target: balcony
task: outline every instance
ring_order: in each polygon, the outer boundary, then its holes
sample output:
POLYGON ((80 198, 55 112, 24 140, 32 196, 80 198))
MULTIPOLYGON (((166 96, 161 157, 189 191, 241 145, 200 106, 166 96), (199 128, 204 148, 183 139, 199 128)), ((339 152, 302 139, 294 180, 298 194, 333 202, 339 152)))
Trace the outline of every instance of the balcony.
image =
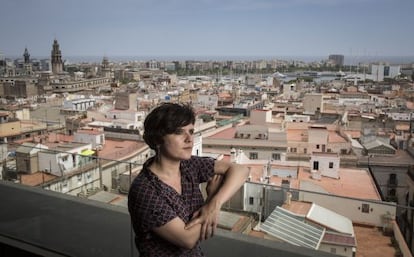
MULTIPOLYGON (((4 181, 0 181, 0 199, 3 205, 0 215, 0 256, 74 256, 78 257, 103 256, 139 256, 133 241, 133 234, 127 209, 63 194, 4 181)), ((337 256, 328 253, 283 243, 256 238, 224 230, 219 230, 216 236, 202 244, 203 250, 207 256, 225 256, 229 257, 248 256, 281 256, 288 257, 337 256)))

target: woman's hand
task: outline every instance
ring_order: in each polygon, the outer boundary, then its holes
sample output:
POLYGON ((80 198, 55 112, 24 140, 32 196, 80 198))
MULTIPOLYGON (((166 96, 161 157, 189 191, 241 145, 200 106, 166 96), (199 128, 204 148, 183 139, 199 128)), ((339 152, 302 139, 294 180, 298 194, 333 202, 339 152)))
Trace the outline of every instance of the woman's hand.
POLYGON ((193 214, 192 219, 186 226, 186 230, 197 224, 201 224, 200 237, 201 240, 205 240, 213 236, 217 227, 219 214, 221 206, 216 202, 212 200, 213 196, 217 193, 222 185, 223 181, 223 175, 216 174, 207 184, 206 189, 207 195, 206 204, 193 214))

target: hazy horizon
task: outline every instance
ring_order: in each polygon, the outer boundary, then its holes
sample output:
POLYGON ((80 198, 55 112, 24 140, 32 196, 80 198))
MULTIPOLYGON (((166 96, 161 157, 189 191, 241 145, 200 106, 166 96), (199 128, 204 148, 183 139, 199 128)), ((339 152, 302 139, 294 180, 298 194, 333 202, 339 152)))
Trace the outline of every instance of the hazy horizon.
MULTIPOLYGON (((307 63, 320 61, 328 59, 329 55, 325 56, 302 56, 298 55, 284 56, 251 56, 247 55, 243 56, 215 56, 213 55, 209 56, 205 55, 181 56, 174 56, 170 55, 160 56, 142 55, 138 56, 95 56, 91 55, 81 56, 66 56, 62 53, 62 59, 67 62, 72 63, 88 62, 91 63, 101 63, 104 57, 108 58, 109 62, 136 61, 148 61, 152 60, 161 61, 183 61, 187 60, 200 61, 244 61, 267 60, 303 61, 303 62, 307 63)), ((344 65, 355 65, 361 63, 380 62, 384 62, 392 64, 414 64, 414 56, 348 56, 344 55, 344 65)), ((3 56, 12 60, 19 59, 23 59, 23 53, 19 56, 3 56)), ((50 56, 31 56, 30 59, 50 59, 50 56)))

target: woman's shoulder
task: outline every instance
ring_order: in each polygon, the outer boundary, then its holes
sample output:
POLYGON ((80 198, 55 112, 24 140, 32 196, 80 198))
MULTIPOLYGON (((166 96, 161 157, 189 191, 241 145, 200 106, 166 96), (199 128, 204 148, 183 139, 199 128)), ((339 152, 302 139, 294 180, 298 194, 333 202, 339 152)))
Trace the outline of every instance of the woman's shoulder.
POLYGON ((154 184, 151 180, 151 174, 147 174, 149 170, 143 169, 137 175, 133 180, 130 187, 129 194, 133 194, 141 196, 143 196, 146 194, 151 194, 151 192, 156 191, 154 184))
POLYGON ((182 168, 192 170, 196 170, 213 169, 214 167, 214 165, 215 159, 210 157, 194 156, 193 155, 190 159, 182 161, 181 164, 182 168))
POLYGON ((193 155, 190 159, 186 160, 183 160, 181 163, 185 165, 194 165, 206 163, 214 161, 214 159, 210 157, 201 156, 197 156, 193 155))

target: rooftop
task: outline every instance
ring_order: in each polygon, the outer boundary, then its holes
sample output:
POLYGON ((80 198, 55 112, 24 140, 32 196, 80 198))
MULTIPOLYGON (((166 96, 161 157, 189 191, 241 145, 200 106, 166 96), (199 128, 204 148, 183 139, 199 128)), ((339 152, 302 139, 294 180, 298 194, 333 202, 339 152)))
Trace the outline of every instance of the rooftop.
MULTIPOLYGON (((373 180, 368 171, 365 169, 339 168, 340 179, 336 179, 327 177, 323 177, 319 180, 314 179, 312 178, 308 168, 304 166, 299 166, 299 162, 285 162, 285 165, 283 162, 277 163, 275 162, 271 164, 271 169, 276 168, 280 169, 285 168, 285 170, 295 168, 298 172, 297 180, 293 177, 289 178, 291 188, 313 191, 321 191, 340 196, 362 199, 381 200, 380 195, 376 188, 373 180)), ((244 164, 250 167, 251 182, 260 182, 260 179, 263 175, 264 164, 244 164)), ((282 186, 282 180, 286 180, 287 178, 276 176, 270 176, 270 184, 278 186, 282 186)))

